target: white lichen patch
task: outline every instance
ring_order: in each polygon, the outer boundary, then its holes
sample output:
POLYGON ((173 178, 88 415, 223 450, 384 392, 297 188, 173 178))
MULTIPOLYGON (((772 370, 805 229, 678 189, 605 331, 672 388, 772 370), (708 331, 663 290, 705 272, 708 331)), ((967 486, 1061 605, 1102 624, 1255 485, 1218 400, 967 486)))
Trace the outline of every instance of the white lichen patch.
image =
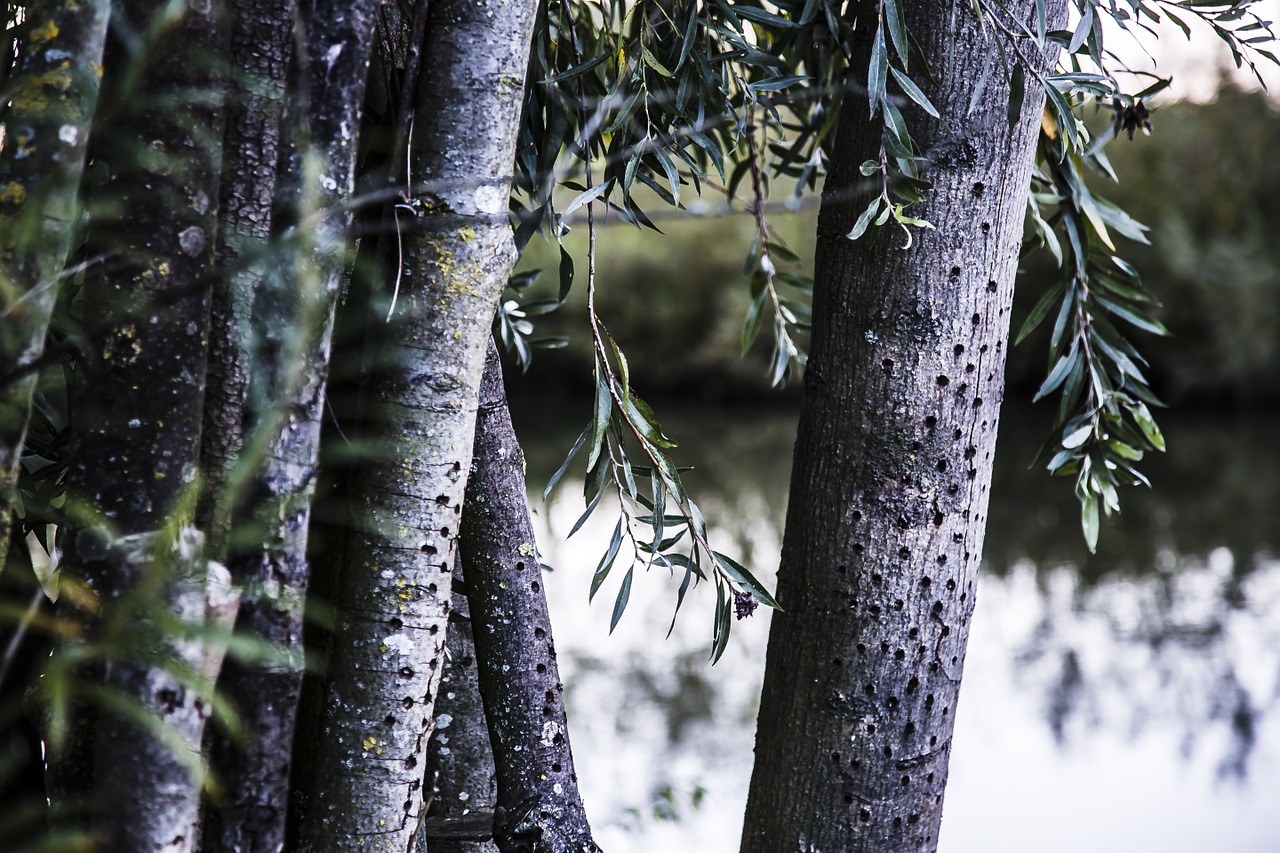
POLYGON ((556 736, 560 734, 561 730, 557 722, 552 721, 546 721, 542 728, 540 741, 543 746, 549 748, 554 745, 556 736))
POLYGON ((414 649, 414 644, 412 640, 407 634, 401 633, 397 633, 383 638, 382 644, 384 648, 395 653, 406 656, 411 655, 414 649))
POLYGON ((208 244, 206 233, 202 228, 193 225, 183 230, 178 236, 179 248, 184 254, 194 257, 202 252, 208 244))

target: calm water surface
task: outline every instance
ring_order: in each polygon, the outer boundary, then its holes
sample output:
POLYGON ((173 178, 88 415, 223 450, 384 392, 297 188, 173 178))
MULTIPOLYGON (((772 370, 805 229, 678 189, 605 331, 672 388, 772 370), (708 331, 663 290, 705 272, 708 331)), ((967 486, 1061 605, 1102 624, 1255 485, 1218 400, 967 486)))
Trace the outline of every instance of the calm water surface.
MULTIPOLYGON (((1156 489, 1124 494, 1125 514, 1104 529, 1098 556, 1085 553, 1067 483, 1028 470, 1042 427, 1013 412, 1003 425, 984 567, 965 671, 940 848, 945 853, 1024 851, 1280 852, 1280 498, 1277 418, 1206 418, 1169 420, 1170 454, 1147 465, 1156 489)), ((610 853, 736 852, 751 765, 754 728, 768 627, 764 613, 735 625, 729 651, 714 668, 708 662, 712 590, 693 591, 667 639, 676 584, 660 572, 636 578, 628 611, 612 636, 607 629, 616 580, 588 607, 587 584, 616 520, 605 506, 571 541, 563 539, 582 509, 581 482, 565 483, 548 503, 534 499, 543 560, 556 568, 546 581, 569 707, 575 757, 598 838, 610 853)), ((686 482, 706 513, 714 541, 753 567, 770 587, 779 552, 794 426, 793 413, 658 408, 667 432, 682 440, 680 461, 698 464, 686 482)), ((589 414, 583 404, 519 406, 515 414, 526 441, 531 489, 539 491, 589 414)))

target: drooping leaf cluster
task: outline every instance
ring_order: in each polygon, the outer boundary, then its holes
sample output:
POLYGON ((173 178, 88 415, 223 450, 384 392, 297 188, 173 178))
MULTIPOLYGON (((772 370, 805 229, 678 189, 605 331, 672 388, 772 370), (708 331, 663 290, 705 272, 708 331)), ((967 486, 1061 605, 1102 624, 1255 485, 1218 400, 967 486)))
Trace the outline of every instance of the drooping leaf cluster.
MULTIPOLYGON (((929 158, 914 141, 912 129, 941 118, 927 93, 940 69, 924 67, 899 0, 867 2, 693 0, 585 3, 549 0, 537 22, 512 210, 520 248, 540 231, 558 241, 584 214, 593 237, 587 291, 594 294, 594 208, 638 226, 658 229, 648 210, 657 202, 680 210, 690 194, 713 189, 754 215, 757 227, 744 264, 752 297, 741 335, 745 353, 767 320, 773 334, 772 381, 779 385, 802 369, 805 356, 794 334, 809 327, 812 283, 787 247, 773 236, 765 211, 772 184, 782 178, 797 197, 818 188, 831 152, 840 108, 860 109, 881 126, 879 155, 861 165, 865 206, 848 238, 871 238, 892 221, 910 251, 912 227, 933 227, 910 211, 929 189, 929 158), (854 27, 873 34, 866 67, 852 67, 854 27)), ((1272 26, 1253 11, 1255 0, 1224 2, 1149 0, 1074 0, 1071 28, 1056 29, 1045 0, 1023 21, 997 0, 973 0, 956 15, 974 15, 987 39, 988 57, 970 96, 970 113, 982 102, 993 78, 1008 81, 1008 120, 1018 121, 1028 86, 1043 87, 1047 103, 1032 190, 1030 245, 1048 246, 1062 269, 1020 336, 1053 315, 1048 376, 1036 398, 1058 393, 1060 412, 1044 458, 1053 474, 1075 475, 1087 543, 1096 544, 1099 513, 1118 509, 1118 486, 1146 480, 1134 466, 1146 451, 1165 446, 1149 409, 1159 404, 1143 373, 1146 361, 1126 337, 1125 326, 1162 334, 1154 298, 1119 252, 1112 236, 1143 241, 1145 228, 1096 193, 1086 171, 1115 179, 1103 149, 1114 137, 1149 129, 1146 101, 1169 83, 1153 73, 1129 71, 1105 44, 1104 20, 1126 35, 1153 31, 1161 20, 1205 25, 1229 45, 1238 65, 1257 70, 1258 60, 1275 61, 1272 26), (1094 134, 1084 119, 1104 108, 1114 115, 1102 133, 1094 134)), ((585 447, 587 516, 612 492, 620 508, 614 535, 591 584, 595 595, 627 542, 632 560, 615 601, 614 624, 625 608, 636 564, 682 570, 676 610, 691 582, 711 568, 719 590, 713 656, 723 651, 733 590, 769 602, 753 578, 707 544, 701 519, 666 451, 673 445, 631 387, 624 352, 609 335, 589 296, 596 382, 594 417, 551 485, 585 447)), ((558 298, 523 304, 512 299, 499 319, 505 340, 528 356, 527 319, 562 304, 574 282, 574 259, 561 245, 558 298)))
MULTIPOLYGON (((1145 100, 1163 90, 1170 79, 1129 69, 1106 44, 1105 19, 1127 34, 1155 33, 1154 25, 1168 19, 1189 35, 1191 22, 1205 25, 1229 45, 1237 65, 1257 73, 1260 58, 1275 63, 1273 26, 1251 9, 1255 0, 1216 3, 1079 0, 1073 29, 1048 31, 1040 2, 1034 22, 1009 22, 1005 28, 1023 68, 1032 68, 1024 59, 1033 51, 1062 50, 1058 70, 1039 81, 1047 93, 1030 200, 1032 229, 1027 244, 1049 249, 1062 276, 1041 297, 1018 335, 1019 341, 1052 315, 1047 375, 1035 399, 1057 393, 1059 403, 1053 431, 1041 453, 1041 460, 1054 475, 1074 477, 1085 539, 1091 551, 1096 547, 1101 516, 1119 510, 1119 486, 1149 483, 1136 466, 1148 450, 1164 451, 1165 441, 1150 411, 1160 404, 1143 372, 1149 365, 1127 336, 1132 329, 1164 336, 1168 332, 1153 312, 1160 302, 1142 283, 1137 270, 1120 255, 1115 236, 1146 243, 1146 227, 1097 194, 1091 184, 1118 180, 1104 149, 1114 138, 1152 130, 1145 100), (1100 113, 1109 119, 1096 131, 1085 118, 1100 113)), ((994 3, 989 11, 993 27, 1005 26, 994 3)))

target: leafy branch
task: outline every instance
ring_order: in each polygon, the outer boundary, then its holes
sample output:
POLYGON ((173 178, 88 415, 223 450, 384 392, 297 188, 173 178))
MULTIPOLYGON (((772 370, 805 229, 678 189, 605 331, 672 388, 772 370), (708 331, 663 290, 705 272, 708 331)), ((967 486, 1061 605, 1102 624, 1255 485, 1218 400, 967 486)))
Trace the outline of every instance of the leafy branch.
POLYGON ((1056 393, 1060 399, 1053 432, 1038 458, 1056 476, 1074 476, 1085 539, 1091 552, 1097 545, 1101 515, 1119 511, 1119 485, 1150 484, 1136 466, 1150 450, 1164 451, 1165 441, 1150 411, 1160 403, 1143 372, 1149 365, 1121 330, 1124 326, 1159 335, 1169 334, 1152 312, 1160 303, 1141 281, 1135 268, 1120 256, 1111 233, 1145 244, 1145 227, 1092 191, 1085 177, 1086 170, 1115 181, 1116 177, 1105 155, 1104 146, 1119 134, 1151 129, 1145 100, 1165 88, 1170 80, 1125 67, 1104 45, 1104 14, 1127 32, 1134 28, 1155 34, 1152 25, 1166 16, 1190 34, 1182 15, 1199 19, 1230 45, 1238 67, 1245 62, 1257 74, 1252 53, 1276 61, 1276 56, 1257 45, 1275 41, 1269 25, 1249 9, 1254 0, 1218 3, 1129 0, 1127 9, 1113 3, 1105 7, 1097 0, 1077 0, 1078 21, 1071 31, 1049 31, 1043 3, 1037 3, 1035 20, 1006 22, 995 2, 976 0, 985 17, 1015 47, 1015 74, 1033 73, 1047 93, 1030 200, 1031 235, 1028 244, 1048 248, 1063 275, 1037 302, 1016 338, 1019 343, 1053 313, 1047 374, 1034 400, 1056 393), (1030 43, 1044 56, 1058 46, 1066 54, 1057 73, 1041 76, 1022 48, 1030 43), (1083 117, 1090 105, 1113 111, 1113 119, 1095 139, 1083 117), (1125 94, 1116 78, 1119 73, 1156 80, 1137 93, 1125 94))

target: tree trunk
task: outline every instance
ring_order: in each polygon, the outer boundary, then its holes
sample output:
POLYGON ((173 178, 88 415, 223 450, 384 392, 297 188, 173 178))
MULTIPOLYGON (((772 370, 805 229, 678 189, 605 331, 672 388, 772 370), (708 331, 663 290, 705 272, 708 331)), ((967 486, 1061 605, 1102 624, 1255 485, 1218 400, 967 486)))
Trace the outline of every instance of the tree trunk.
POLYGON ((296 27, 296 0, 230 0, 231 28, 226 132, 224 140, 216 258, 221 273, 215 283, 212 299, 207 383, 201 456, 205 480, 197 521, 210 537, 210 545, 218 554, 230 523, 236 496, 228 492, 228 481, 242 454, 244 407, 252 368, 249 362, 250 323, 254 296, 264 278, 272 272, 266 250, 270 234, 285 98, 296 27))
POLYGON ((104 0, 48 2, 26 7, 26 32, 4 119, 6 134, 0 153, 0 347, 0 573, 8 550, 12 510, 16 506, 19 465, 36 382, 35 364, 42 353, 63 267, 78 223, 78 197, 90 127, 99 89, 96 69, 101 63, 110 4, 104 0))
POLYGON ((97 647, 106 658, 92 774, 95 828, 109 849, 121 851, 194 851, 202 768, 199 751, 221 652, 203 630, 229 630, 236 602, 220 566, 205 562, 201 535, 190 523, 198 471, 210 287, 217 208, 221 117, 208 92, 217 90, 213 71, 222 41, 216 3, 170 15, 166 4, 138 0, 112 10, 121 33, 143 33, 164 43, 164 49, 109 56, 106 71, 113 112, 93 144, 97 171, 89 192, 92 212, 90 251, 106 258, 88 277, 83 298, 87 327, 100 330, 84 363, 72 420, 74 437, 66 500, 79 527, 68 536, 68 576, 85 582, 100 599, 111 602, 93 628, 97 647))
POLYGON ((576 853, 597 849, 581 801, 568 737, 567 722, 539 559, 527 502, 523 456, 510 419, 496 346, 490 342, 480 393, 473 462, 462 521, 462 548, 482 693, 499 785, 495 840, 503 852, 576 853))
POLYGON ((498 847, 492 839, 494 810, 497 803, 497 779, 480 690, 470 607, 465 590, 467 575, 461 559, 455 566, 452 601, 440 687, 435 707, 436 726, 430 744, 430 754, 424 783, 431 788, 432 804, 416 853, 498 853, 498 847))
MULTIPOLYGON (((916 140, 932 157, 926 176, 934 185, 916 211, 937 230, 913 230, 913 247, 904 250, 902 232, 888 225, 875 239, 846 240, 867 199, 858 197, 859 163, 878 155, 881 120, 867 121, 866 100, 852 95, 845 101, 834 162, 824 192, 815 269, 814 322, 778 585, 782 612, 773 619, 742 850, 746 853, 788 851, 931 851, 937 844, 956 705, 983 542, 1015 271, 1043 90, 1032 79, 1013 130, 1006 120, 1008 86, 993 79, 974 114, 966 115, 973 81, 982 73, 987 38, 965 2, 951 9, 924 2, 901 3, 926 65, 940 81, 927 92, 954 133, 915 110, 908 114, 916 140)), ((853 69, 866 69, 875 22, 859 21, 853 69)), ((1030 1, 1011 4, 1016 14, 1032 14, 1030 1)))
MULTIPOLYGON (((315 482, 335 300, 341 282, 352 217, 346 210, 352 191, 357 147, 351 129, 360 126, 376 1, 354 3, 310 3, 303 6, 306 53, 301 71, 307 126, 295 129, 320 157, 319 190, 301 184, 305 177, 286 174, 295 209, 288 217, 302 222, 271 275, 253 277, 252 289, 239 295, 250 303, 225 317, 235 325, 225 341, 254 339, 250 386, 238 386, 234 368, 225 374, 226 410, 244 419, 248 432, 238 465, 253 465, 236 521, 256 533, 257 547, 231 549, 229 563, 233 579, 244 592, 236 631, 266 642, 283 659, 271 665, 231 662, 218 685, 239 711, 242 738, 219 737, 213 748, 214 768, 220 772, 224 796, 209 811, 204 836, 207 850, 283 850, 296 721, 302 685, 302 606, 310 580, 307 544, 315 482)), ((250 234, 259 236, 258 219, 270 216, 273 199, 249 174, 223 182, 255 197, 244 204, 253 209, 250 234)), ((277 37, 294 34, 291 16, 282 22, 262 13, 253 26, 270 30, 273 49, 287 52, 288 42, 277 37)), ((230 448, 226 463, 236 463, 237 442, 214 448, 214 459, 230 448)), ((277 169, 277 147, 257 167, 277 169)), ((269 104, 273 114, 255 120, 280 123, 279 104, 269 104)), ((271 64, 271 73, 283 73, 283 55, 271 64)), ((217 512, 210 517, 217 530, 217 512)))
POLYGON ((401 235, 404 261, 387 306, 388 323, 369 398, 370 436, 378 442, 377 453, 363 465, 348 496, 356 513, 337 595, 326 684, 311 713, 314 754, 310 771, 298 779, 305 790, 300 827, 303 850, 408 849, 424 817, 422 780, 449 607, 450 579, 474 432, 476 403, 485 346, 498 297, 515 259, 507 203, 534 7, 531 1, 470 3, 432 2, 428 41, 431 58, 420 81, 410 164, 419 216, 401 235))

